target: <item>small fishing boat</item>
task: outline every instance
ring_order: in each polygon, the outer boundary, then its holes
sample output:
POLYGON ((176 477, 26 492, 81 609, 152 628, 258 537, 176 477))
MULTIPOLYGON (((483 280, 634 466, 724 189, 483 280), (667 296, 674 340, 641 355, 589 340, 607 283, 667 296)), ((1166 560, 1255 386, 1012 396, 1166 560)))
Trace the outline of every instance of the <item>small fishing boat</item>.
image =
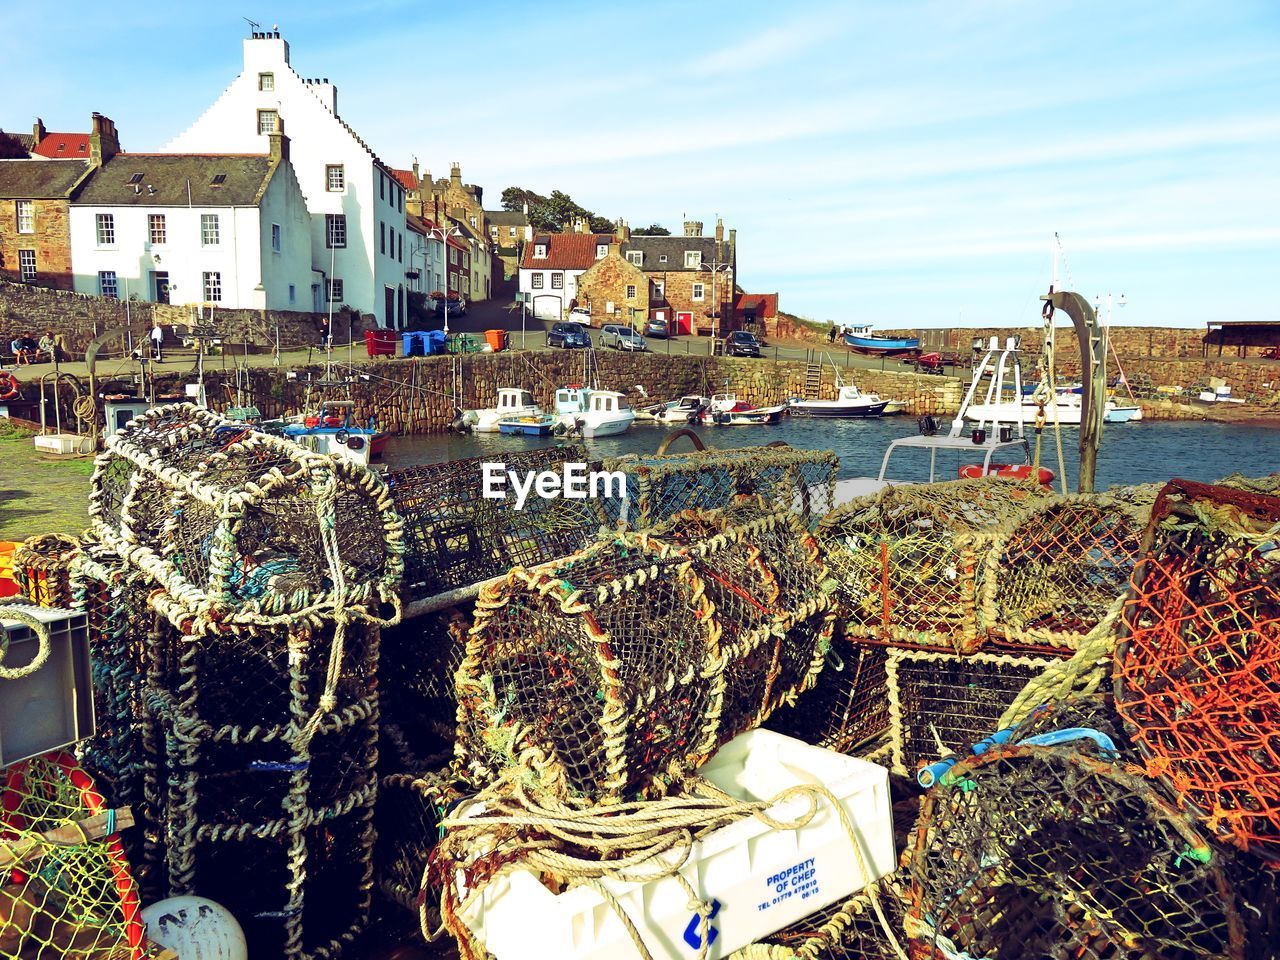
POLYGON ((497 390, 497 406, 489 408, 480 408, 466 411, 453 426, 479 433, 500 433, 499 421, 532 416, 541 416, 545 413, 535 402, 530 391, 521 388, 504 387, 497 390))
POLYGON ((636 415, 625 395, 619 392, 571 385, 557 391, 555 417, 557 434, 577 434, 589 439, 618 435, 627 431, 636 420, 636 415))
POLYGON ((544 414, 503 419, 497 422, 500 434, 515 435, 536 436, 541 437, 550 435, 557 425, 557 418, 553 415, 544 414))
POLYGON ((870 356, 896 357, 917 354, 920 350, 920 342, 918 338, 910 337, 887 337, 874 335, 870 326, 847 329, 843 336, 844 344, 855 352, 870 356))
POLYGON ((907 409, 907 402, 903 400, 895 400, 886 401, 886 405, 882 413, 884 415, 895 415, 904 413, 907 409))
POLYGON ((687 395, 675 400, 649 406, 644 409, 644 417, 638 418, 652 420, 659 423, 684 425, 699 422, 700 416, 711 404, 710 398, 699 395, 687 395))
MULTIPOLYGON (((965 412, 965 419, 974 422, 994 419, 1010 423, 1021 421, 1031 425, 1035 420, 1040 406, 1028 395, 1024 395, 1019 403, 1010 399, 970 405, 965 412)), ((1057 391, 1054 404, 1046 404, 1045 423, 1077 427, 1082 422, 1083 394, 1071 392, 1069 388, 1057 391)), ((1133 422, 1141 419, 1141 408, 1135 404, 1123 403, 1108 398, 1105 408, 1104 419, 1107 423, 1133 422)))
POLYGON ((805 400, 795 399, 790 402, 790 409, 793 414, 821 417, 848 418, 879 417, 884 413, 889 401, 881 399, 878 394, 863 394, 855 384, 839 385, 837 398, 833 400, 805 400))
POLYGON ((372 418, 362 427, 354 419, 354 400, 325 400, 320 403, 314 413, 305 415, 300 422, 286 422, 279 428, 282 435, 315 452, 353 460, 365 466, 384 452, 390 434, 378 430, 372 418))
POLYGON ((734 394, 717 394, 712 397, 710 407, 702 412, 698 420, 705 425, 731 426, 774 425, 779 423, 787 408, 785 404, 769 407, 756 407, 744 401, 738 400, 734 394))

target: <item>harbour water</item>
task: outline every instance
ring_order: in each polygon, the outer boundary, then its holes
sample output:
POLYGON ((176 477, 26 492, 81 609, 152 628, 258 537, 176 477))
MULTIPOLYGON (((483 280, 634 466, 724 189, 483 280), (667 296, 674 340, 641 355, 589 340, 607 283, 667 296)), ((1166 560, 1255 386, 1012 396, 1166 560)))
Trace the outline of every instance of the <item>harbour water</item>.
MULTIPOLYGON (((1169 421, 1109 426, 1105 429, 1097 467, 1097 487, 1163 481, 1176 477, 1208 482, 1236 472, 1255 477, 1280 470, 1280 429, 1261 426, 1169 421)), ((876 476, 890 441, 916 432, 916 421, 908 416, 873 420, 833 420, 794 417, 775 427, 693 427, 707 446, 732 447, 760 445, 779 440, 800 448, 833 450, 840 458, 840 477, 876 476)), ((556 441, 491 434, 461 436, 443 433, 438 435, 391 438, 386 455, 387 465, 402 466, 468 457, 501 457, 503 452, 545 446, 556 441)), ((674 428, 638 424, 624 435, 585 442, 590 455, 603 457, 630 453, 653 454, 674 428)), ((1069 488, 1074 489, 1079 437, 1074 428, 1061 431, 1069 488)), ((927 480, 927 461, 895 459, 890 474, 894 479, 927 480)), ((1056 470, 1057 454, 1052 430, 1043 435, 1042 464, 1056 470)), ((954 479, 955 463, 939 461, 938 479, 954 479)), ((675 451, 692 449, 683 437, 672 444, 675 451)))

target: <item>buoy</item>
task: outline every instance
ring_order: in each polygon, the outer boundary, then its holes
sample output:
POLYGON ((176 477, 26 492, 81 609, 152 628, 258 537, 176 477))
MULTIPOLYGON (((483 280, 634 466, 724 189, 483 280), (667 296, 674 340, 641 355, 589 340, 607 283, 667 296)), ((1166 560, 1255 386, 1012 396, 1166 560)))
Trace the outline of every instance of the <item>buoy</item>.
POLYGON ((146 927, 146 936, 158 945, 175 951, 182 960, 248 960, 246 940, 239 924, 228 909, 208 899, 194 896, 178 896, 149 905, 140 912, 146 927))
POLYGON ((20 396, 21 391, 19 382, 14 374, 5 371, 0 373, 0 402, 12 400, 20 396))
MULTIPOLYGON (((985 475, 1019 479, 1030 479, 1033 475, 1034 466, 1027 464, 1013 465, 990 463, 985 475)), ((982 464, 968 464, 960 467, 958 473, 960 478, 965 479, 981 478, 984 474, 982 464)), ((1047 486, 1051 484, 1055 478, 1055 473, 1051 470, 1041 467, 1035 475, 1038 482, 1042 485, 1047 486)))

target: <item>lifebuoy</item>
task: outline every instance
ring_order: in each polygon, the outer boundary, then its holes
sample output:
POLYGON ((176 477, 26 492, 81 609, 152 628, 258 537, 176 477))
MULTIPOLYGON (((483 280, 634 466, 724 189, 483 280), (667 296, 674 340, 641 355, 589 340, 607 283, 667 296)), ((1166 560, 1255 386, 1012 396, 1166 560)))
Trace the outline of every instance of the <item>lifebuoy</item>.
POLYGON ((14 374, 6 371, 0 373, 0 402, 12 400, 17 398, 21 395, 21 391, 19 382, 14 374), (7 390, 4 388, 7 383, 7 390))
MULTIPOLYGON (((1047 468, 1036 468, 1029 464, 1013 465, 990 463, 985 475, 1019 479, 1029 479, 1034 476, 1038 483, 1045 486, 1050 485, 1056 477, 1055 473, 1047 468)), ((971 479, 984 477, 983 469, 981 464, 970 464, 959 467, 958 476, 963 479, 971 479)))

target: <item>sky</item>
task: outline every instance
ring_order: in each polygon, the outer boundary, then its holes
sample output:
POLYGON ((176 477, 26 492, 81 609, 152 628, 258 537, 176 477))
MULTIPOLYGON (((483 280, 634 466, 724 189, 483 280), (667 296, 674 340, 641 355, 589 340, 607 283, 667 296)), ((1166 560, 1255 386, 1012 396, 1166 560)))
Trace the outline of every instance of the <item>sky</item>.
POLYGON ((735 2, 533 3, 370 0, 252 3, 232 8, 188 3, 37 4, 0 2, 0 127, 23 132, 38 114, 50 130, 84 130, 94 109, 116 120, 125 150, 157 150, 193 122, 240 71, 247 16, 287 38, 296 71, 337 82, 339 111, 386 163, 407 168, 413 159, 439 177, 456 161, 494 209, 505 186, 562 191, 601 215, 680 230, 684 218, 738 229, 738 282, 751 292, 779 291, 783 309, 815 319, 882 326, 1018 325, 1039 322, 1039 297, 1052 281, 1055 231, 1060 237, 1059 284, 1090 296, 1125 293, 1117 324, 1200 326, 1211 320, 1280 320, 1275 288, 1280 272, 1280 4, 1273 0, 1053 2, 735 2))

